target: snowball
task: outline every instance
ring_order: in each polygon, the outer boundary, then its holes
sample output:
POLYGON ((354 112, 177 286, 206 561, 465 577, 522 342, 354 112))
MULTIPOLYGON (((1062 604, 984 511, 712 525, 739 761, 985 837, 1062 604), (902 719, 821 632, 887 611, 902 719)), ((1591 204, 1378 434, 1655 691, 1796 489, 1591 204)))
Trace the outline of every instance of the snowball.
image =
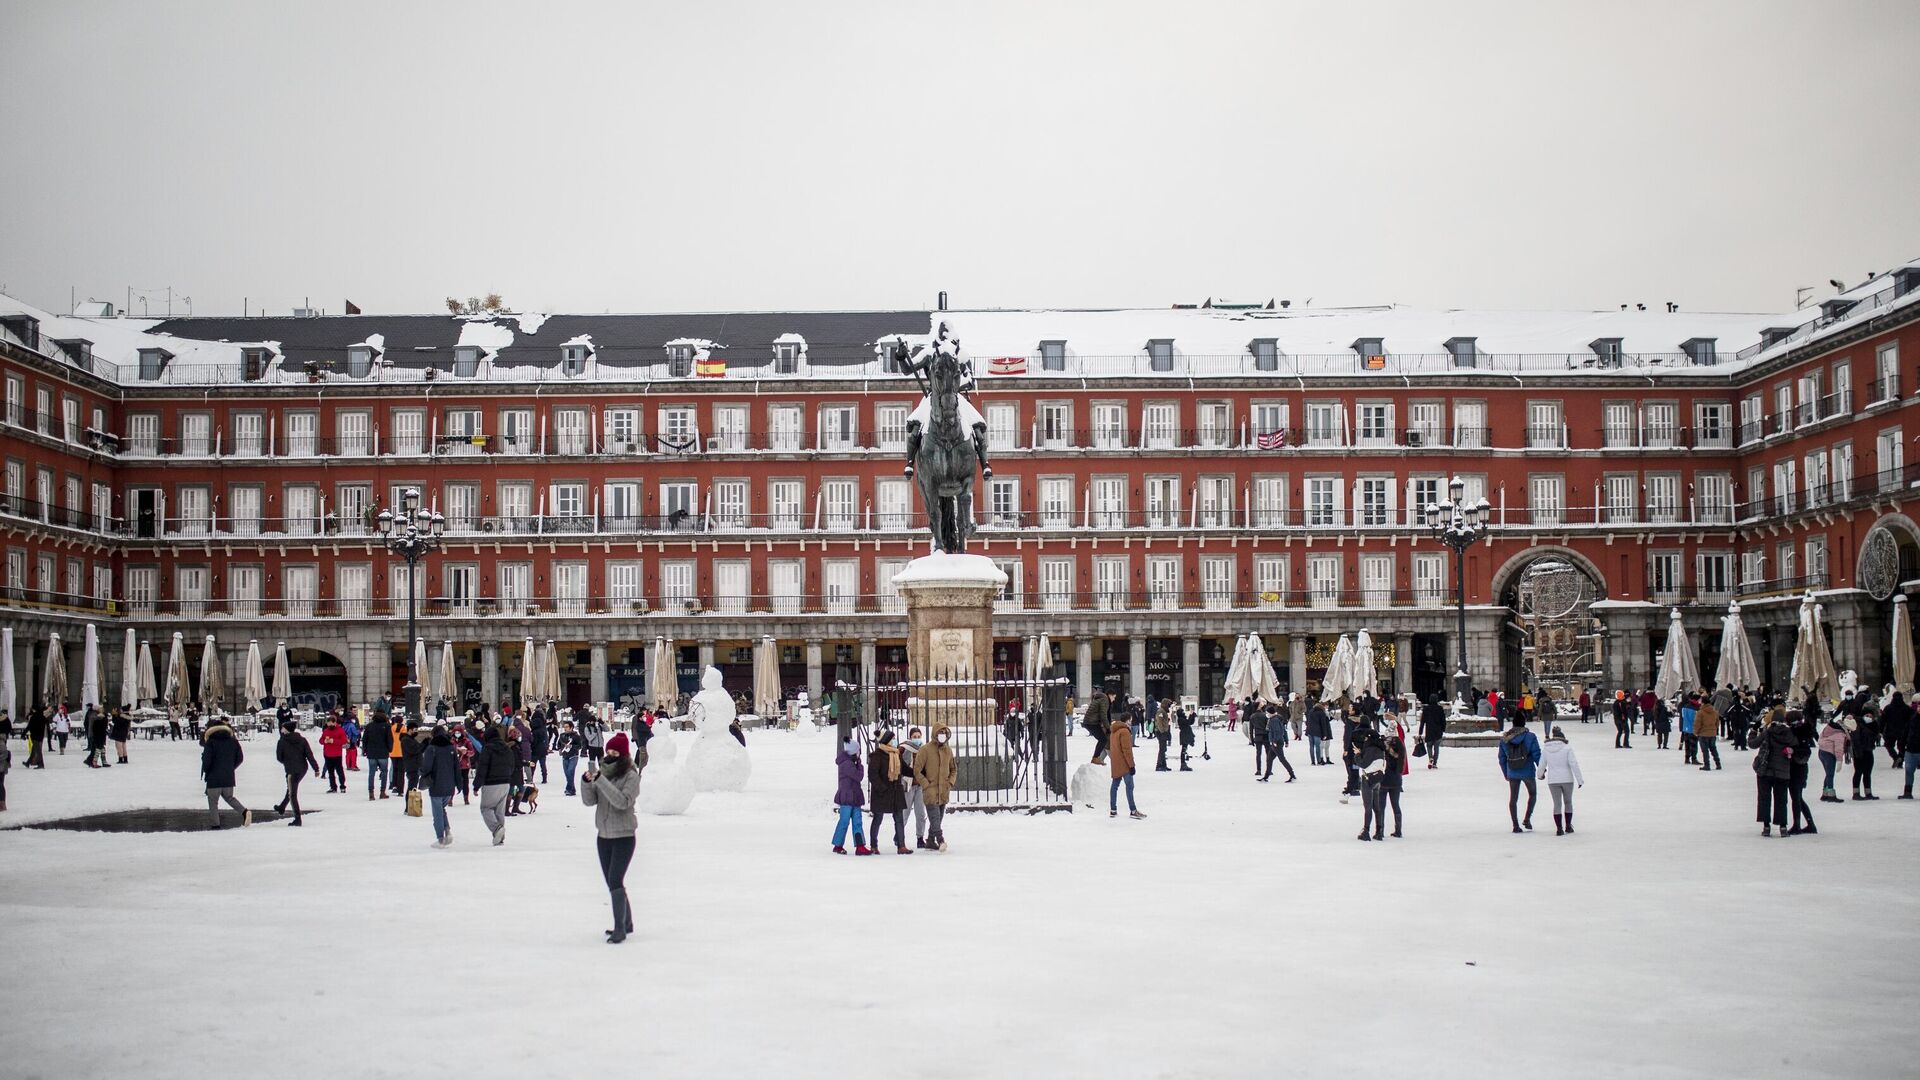
POLYGON ((652 815, 667 816, 684 814, 695 797, 694 787, 685 770, 670 764, 664 765, 650 759, 649 765, 642 773, 641 789, 635 805, 638 812, 652 815))
POLYGON ((1070 782, 1069 801, 1097 808, 1099 802, 1105 798, 1110 790, 1111 780, 1109 765, 1090 762, 1079 766, 1070 782))
POLYGON ((656 734, 648 741, 647 748, 650 762, 659 762, 672 763, 677 761, 678 755, 677 744, 665 721, 661 721, 656 724, 656 734))

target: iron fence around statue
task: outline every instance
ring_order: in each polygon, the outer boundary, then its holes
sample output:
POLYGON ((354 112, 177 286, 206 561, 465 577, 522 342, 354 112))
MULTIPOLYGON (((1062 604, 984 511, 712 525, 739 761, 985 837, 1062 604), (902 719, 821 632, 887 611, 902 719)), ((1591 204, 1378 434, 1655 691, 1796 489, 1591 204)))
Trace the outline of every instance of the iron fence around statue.
POLYGON ((897 745, 916 727, 930 743, 937 725, 946 725, 957 764, 957 781, 947 806, 953 810, 1044 812, 1068 809, 1066 700, 1070 684, 1068 679, 991 680, 959 678, 904 681, 880 686, 835 685, 833 713, 839 720, 840 740, 854 734, 864 755, 883 732, 891 732, 897 745), (867 724, 855 721, 864 714, 873 717, 867 724))

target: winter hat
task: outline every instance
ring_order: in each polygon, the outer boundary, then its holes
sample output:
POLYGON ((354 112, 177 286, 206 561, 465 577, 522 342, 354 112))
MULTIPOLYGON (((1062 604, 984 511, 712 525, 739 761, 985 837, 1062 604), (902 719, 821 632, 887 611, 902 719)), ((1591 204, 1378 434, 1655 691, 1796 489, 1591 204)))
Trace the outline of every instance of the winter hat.
POLYGON ((620 731, 609 738, 604 748, 604 753, 609 756, 630 757, 629 739, 626 733, 620 731))

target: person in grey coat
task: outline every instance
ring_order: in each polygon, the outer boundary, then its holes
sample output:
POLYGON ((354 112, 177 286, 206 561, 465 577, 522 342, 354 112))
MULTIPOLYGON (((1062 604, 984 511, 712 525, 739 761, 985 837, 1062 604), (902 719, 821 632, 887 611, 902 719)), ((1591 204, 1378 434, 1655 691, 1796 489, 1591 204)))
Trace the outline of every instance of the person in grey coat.
POLYGON ((634 854, 637 825, 635 807, 641 784, 640 770, 632 762, 627 734, 617 733, 607 741, 598 769, 590 769, 581 779, 580 796, 584 804, 594 808, 597 852, 604 879, 609 891, 615 927, 605 933, 609 944, 621 943, 633 929, 631 909, 624 883, 624 877, 634 854))

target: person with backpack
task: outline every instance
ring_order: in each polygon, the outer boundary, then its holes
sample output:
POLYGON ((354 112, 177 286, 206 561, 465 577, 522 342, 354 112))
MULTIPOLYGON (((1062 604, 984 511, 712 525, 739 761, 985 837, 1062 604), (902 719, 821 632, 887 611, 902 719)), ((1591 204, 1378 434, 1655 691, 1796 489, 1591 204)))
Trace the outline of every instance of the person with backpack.
POLYGON ((1793 751, 1793 734, 1785 721, 1783 711, 1776 701, 1762 720, 1760 728, 1751 740, 1754 747, 1752 766, 1756 776, 1757 796, 1757 819, 1762 826, 1762 837, 1771 836, 1773 827, 1777 826, 1782 837, 1788 836, 1788 810, 1791 773, 1790 763, 1793 751))
POLYGON ((1573 748, 1562 729, 1554 726, 1544 750, 1539 775, 1548 785, 1553 806, 1557 836, 1573 833, 1573 792, 1575 788, 1584 785, 1584 779, 1573 748))
POLYGON ((298 788, 308 771, 318 774, 321 770, 308 740, 299 733, 296 721, 289 719, 281 723, 281 735, 276 750, 276 758, 282 765, 285 772, 286 792, 282 800, 274 809, 282 814, 291 806, 293 816, 289 826, 302 826, 302 810, 298 801, 298 788))
POLYGON ((1499 765, 1509 785, 1509 809, 1513 833, 1531 831, 1531 814, 1537 802, 1536 772, 1543 754, 1538 740, 1528 728, 1525 717, 1517 712, 1512 715, 1512 725, 1499 742, 1499 765), (1523 785, 1527 794, 1526 810, 1523 817, 1518 810, 1518 797, 1523 785))
POLYGON ((431 816, 436 838, 433 847, 443 849, 451 846, 452 839, 447 810, 457 786, 459 768, 452 738, 444 725, 436 725, 420 760, 420 785, 427 795, 431 808, 431 816))
POLYGON ((1297 780, 1297 775, 1287 758, 1285 750, 1289 735, 1287 725, 1278 710, 1261 710, 1251 706, 1253 716, 1260 718, 1266 738, 1265 747, 1266 757, 1264 774, 1260 778, 1261 782, 1268 782, 1273 774, 1273 766, 1276 760, 1287 772, 1286 784, 1297 780))

